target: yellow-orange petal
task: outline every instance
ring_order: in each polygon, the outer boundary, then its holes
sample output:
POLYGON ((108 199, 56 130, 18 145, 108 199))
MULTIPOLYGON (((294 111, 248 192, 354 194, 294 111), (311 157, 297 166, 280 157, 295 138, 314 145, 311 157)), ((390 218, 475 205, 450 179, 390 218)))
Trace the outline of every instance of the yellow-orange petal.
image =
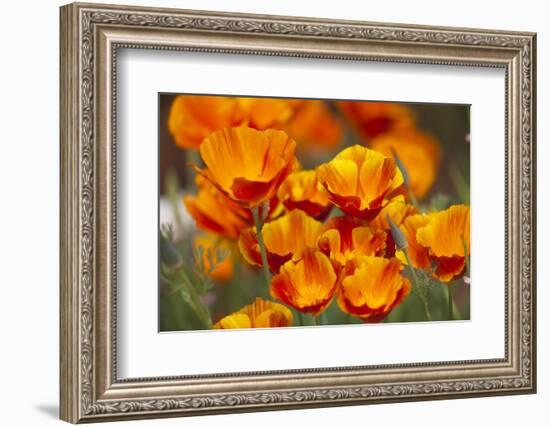
POLYGON ((466 267, 465 258, 461 256, 454 256, 452 257, 436 257, 436 268, 433 273, 433 277, 443 282, 449 282, 455 279, 464 273, 465 267, 466 267))
POLYGON ((318 100, 307 100, 297 105, 295 112, 287 127, 288 133, 297 141, 299 145, 305 143, 310 148, 319 148, 332 149, 341 141, 343 131, 339 122, 334 116, 325 102, 318 100))
POLYGON ((363 257, 356 260, 356 266, 351 274, 347 275, 342 281, 338 293, 338 304, 344 312, 358 316, 365 321, 380 321, 409 294, 411 287, 410 282, 401 275, 401 264, 394 258, 390 259, 378 257, 363 257))
POLYGON ((346 216, 338 216, 330 219, 325 226, 323 234, 320 236, 317 243, 320 250, 334 261, 343 266, 347 262, 361 255, 376 255, 381 253, 384 249, 385 245, 386 233, 382 230, 374 230, 369 227, 366 222, 354 217, 346 216))
POLYGON ((455 205, 443 211, 432 213, 428 215, 428 221, 426 225, 418 229, 416 236, 418 243, 425 247, 436 267, 433 276, 443 282, 448 282, 453 280, 463 274, 465 270, 466 262, 465 257, 470 255, 470 214, 469 207, 465 205, 455 205))
POLYGON ((208 169, 204 174, 216 185, 230 197, 248 206, 256 206, 274 196, 279 185, 292 170, 296 162, 294 154, 296 144, 285 132, 270 129, 261 131, 245 127, 238 127, 218 131, 211 134, 204 140, 200 148, 201 155, 208 169))
POLYGON ((390 201, 369 224, 372 229, 381 229, 386 231, 386 251, 385 253, 387 257, 394 257, 396 252, 395 242, 394 242, 392 233, 390 231, 390 226, 388 222, 388 218, 398 227, 402 225, 405 219, 409 216, 417 214, 418 210, 412 205, 404 202, 404 196, 398 196, 390 201))
POLYGON ((373 139, 369 144, 371 148, 382 153, 387 156, 393 156, 394 151, 395 152, 407 171, 409 178, 409 186, 416 197, 420 199, 426 195, 432 186, 436 178, 440 157, 439 145, 436 139, 430 135, 415 129, 408 129, 403 131, 388 133, 383 134, 373 139))
POLYGON ((317 176, 322 184, 326 187, 329 192, 340 196, 349 197, 349 196, 358 197, 358 175, 359 171, 357 165, 354 161, 346 159, 337 159, 337 158, 327 163, 321 164, 317 169, 317 176))
POLYGON ((437 257, 450 257, 457 256, 464 257, 466 248, 469 255, 470 245, 470 210, 468 206, 464 205, 454 205, 443 211, 430 214, 428 223, 417 231, 417 241, 423 246, 429 248, 431 254, 437 257))
MULTIPOLYGON (((430 266, 430 260, 428 250, 417 241, 417 231, 428 224, 429 220, 428 215, 419 214, 407 216, 400 228, 407 240, 408 244, 407 251, 413 267, 421 269, 428 269, 430 266)), ((396 251, 396 257, 404 263, 408 262, 402 251, 396 251)))
POLYGON ((294 111, 292 107, 286 99, 268 98, 238 98, 238 101, 246 115, 246 126, 260 130, 271 128, 279 128, 289 120, 292 116, 294 111))
POLYGON ((239 237, 240 231, 250 226, 252 220, 250 212, 245 209, 227 197, 207 180, 200 175, 196 176, 196 184, 199 189, 198 193, 193 196, 187 195, 182 198, 186 209, 193 218, 200 229, 217 234, 221 235, 230 239, 235 239, 239 237))
POLYGON ((294 210, 278 219, 264 225, 262 232, 266 247, 269 251, 282 255, 292 253, 297 258, 301 257, 303 251, 307 248, 314 248, 323 228, 323 225, 300 210, 294 210))
POLYGON ((327 194, 323 187, 318 181, 315 171, 307 170, 303 170, 289 174, 281 185, 276 195, 287 210, 299 209, 305 212, 312 217, 323 219, 327 216, 332 207, 327 194))
POLYGON ((251 319, 244 313, 237 312, 227 316, 223 318, 219 321, 213 326, 216 329, 233 329, 248 328, 252 328, 251 319))
POLYGON ((365 150, 364 157, 359 173, 359 177, 362 196, 362 209, 367 207, 372 208, 382 206, 385 197, 393 191, 399 188, 403 183, 403 177, 394 160, 379 153, 373 150, 365 150))
POLYGON ((302 312, 316 315, 325 309, 331 301, 336 290, 337 284, 337 276, 328 257, 320 252, 309 249, 305 251, 302 258, 298 261, 290 260, 281 267, 279 274, 273 277, 270 286, 270 291, 272 296, 302 312))
POLYGON ((347 148, 338 153, 332 160, 319 166, 316 171, 319 181, 326 189, 332 202, 347 214, 370 220, 374 218, 385 205, 397 195, 403 184, 403 177, 396 165, 394 160, 366 147, 357 145, 347 148))
POLYGON ((175 98, 171 107, 168 120, 168 128, 176 144, 182 148, 193 148, 198 149, 204 138, 214 131, 227 127, 235 126, 240 124, 244 118, 244 112, 235 98, 229 97, 209 96, 180 95, 175 98))
POLYGON ((414 113, 407 105, 387 102, 342 101, 337 103, 338 105, 360 133, 367 140, 386 132, 411 128, 415 123, 414 113))
POLYGON ((219 329, 254 328, 287 327, 292 325, 293 321, 292 313, 286 306, 257 297, 255 301, 236 312, 224 317, 214 325, 214 328, 219 329))
MULTIPOLYGON (((274 273, 278 272, 281 265, 290 259, 299 259, 307 248, 314 248, 323 229, 323 225, 300 210, 294 210, 273 221, 267 223, 263 226, 262 233, 266 249, 269 266, 274 273)), ((249 229, 242 232, 239 241, 239 247, 246 261, 252 264, 261 265, 261 256, 256 233, 254 229, 249 229)))
POLYGON ((404 197, 400 195, 390 201, 369 224, 373 228, 378 228, 386 230, 391 229, 387 220, 388 216, 395 225, 400 226, 407 217, 418 213, 418 210, 412 205, 405 202, 404 197))

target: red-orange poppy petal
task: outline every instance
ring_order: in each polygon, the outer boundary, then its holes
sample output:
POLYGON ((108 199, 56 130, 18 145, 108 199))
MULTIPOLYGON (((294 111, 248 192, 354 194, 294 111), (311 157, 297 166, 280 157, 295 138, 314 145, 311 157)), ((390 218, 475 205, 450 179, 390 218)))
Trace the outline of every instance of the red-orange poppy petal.
POLYGON ((388 102, 341 101, 337 103, 338 105, 354 125, 361 135, 368 140, 386 132, 407 129, 414 127, 415 119, 411 109, 407 105, 388 102))
POLYGON ((244 112, 236 98, 231 97, 209 96, 179 95, 175 98, 171 107, 168 120, 168 128, 176 144, 182 148, 191 148, 198 149, 206 136, 215 131, 227 127, 238 126, 244 118, 244 112))
POLYGON ((299 209, 305 212, 309 215, 319 219, 324 219, 328 214, 332 208, 328 195, 318 180, 315 171, 305 170, 290 173, 280 185, 277 195, 287 210, 299 209))
POLYGON ((257 237, 255 233, 252 228, 250 228, 241 231, 238 242, 239 249, 243 257, 249 264, 261 266, 262 264, 261 254, 257 237))
MULTIPOLYGON (((260 249, 256 233, 253 229, 242 230, 238 243, 239 249, 244 258, 250 265, 263 266, 260 249)), ((267 259, 271 272, 278 272, 281 266, 293 257, 291 252, 282 255, 266 250, 267 259)))
POLYGON ((347 214, 370 220, 374 218, 390 200, 397 196, 403 185, 403 177, 394 160, 381 154, 362 146, 357 145, 347 148, 342 151, 332 160, 319 166, 316 171, 319 181, 326 189, 332 202, 347 214))
POLYGON ((292 312, 286 307, 281 304, 265 300, 261 298, 256 298, 254 302, 231 314, 222 318, 214 325, 214 329, 229 329, 252 328, 287 327, 292 326, 293 320, 292 312))
POLYGON ((282 266, 279 273, 273 277, 270 287, 270 291, 272 296, 304 313, 318 314, 328 306, 334 296, 337 286, 337 276, 328 257, 321 253, 310 249, 304 252, 303 257, 297 261, 290 260, 282 266))
POLYGON ((464 272, 465 268, 465 258, 460 256, 453 256, 451 257, 436 257, 437 265, 436 269, 433 274, 435 278, 436 278, 443 282, 447 282, 451 281, 460 276, 464 272))
POLYGON ((338 304, 344 312, 355 315, 366 321, 378 321, 384 318, 393 308, 397 306, 410 291, 411 287, 410 282, 401 275, 401 265, 398 260, 378 257, 367 257, 358 258, 352 267, 342 280, 338 293, 338 304))
POLYGON ((396 252, 395 244, 387 218, 390 218, 393 223, 398 227, 402 225, 405 219, 409 216, 417 214, 418 210, 412 205, 405 203, 403 196, 398 196, 389 202, 385 207, 381 209, 379 213, 369 224, 373 229, 381 229, 386 231, 386 249, 385 251, 386 257, 394 257, 396 252))
MULTIPOLYGON (((300 210, 294 210, 279 218, 263 225, 262 233, 266 249, 268 262, 271 270, 277 274, 281 265, 291 259, 299 259, 307 248, 314 248, 321 233, 322 233, 323 225, 300 210)), ((239 247, 243 256, 249 263, 257 265, 262 265, 259 246, 257 238, 256 231, 251 228, 242 232, 239 241, 239 247)))
POLYGON ((296 106, 294 114, 287 127, 288 132, 300 145, 305 143, 311 149, 319 148, 332 149, 341 141, 343 132, 342 127, 325 102, 317 100, 307 100, 296 106))
POLYGON ((238 102, 246 114, 245 124, 249 127, 260 130, 264 130, 270 128, 280 129, 293 115, 294 111, 288 100, 284 99, 270 98, 238 98, 238 102))
POLYGON ((195 221, 198 227, 204 230, 232 239, 238 238, 241 230, 249 227, 251 219, 251 213, 228 198, 207 180, 200 175, 196 177, 196 183, 199 190, 197 194, 192 196, 187 195, 183 197, 183 201, 186 208, 195 221))
POLYGON ((468 206, 464 205, 454 205, 443 211, 433 213, 429 215, 429 222, 417 232, 417 239, 420 244, 430 249, 430 253, 437 257, 441 257, 464 256, 465 247, 469 254, 470 238, 470 211, 468 206), (445 238, 440 237, 445 236, 445 238))
POLYGON ((368 226, 366 222, 354 217, 346 216, 338 216, 330 219, 325 226, 323 234, 319 237, 318 244, 319 249, 337 263, 343 265, 348 261, 362 255, 376 255, 381 253, 385 246, 386 233, 382 230, 373 230, 368 226))
POLYGON ((409 187, 417 198, 422 199, 429 191, 436 179, 440 158, 439 145, 436 139, 429 135, 414 129, 409 129, 401 131, 388 133, 379 136, 369 143, 370 147, 388 156, 393 156, 395 152, 409 174, 409 187))
POLYGON ((205 177, 209 179, 219 188, 231 198, 248 207, 254 207, 275 196, 276 191, 281 182, 292 170, 296 161, 294 154, 296 144, 284 132, 270 129, 263 131, 258 131, 251 128, 240 127, 220 130, 211 134, 201 144, 200 150, 202 158, 207 166, 207 170, 202 172, 205 177))
MULTIPOLYGON (((407 247, 407 251, 413 267, 421 269, 429 269, 431 264, 428 250, 417 242, 417 231, 428 224, 429 220, 428 215, 418 214, 415 215, 412 215, 406 218, 400 228, 407 240, 408 245, 407 247)), ((406 264, 406 257, 402 251, 396 251, 396 257, 406 264)))
POLYGON ((426 248, 431 259, 435 262, 436 266, 433 276, 444 282, 448 282, 460 276, 465 270, 465 257, 470 255, 470 211, 468 206, 464 205, 454 205, 443 211, 432 213, 428 215, 428 223, 417 230, 416 237, 419 244, 426 248))
POLYGON ((261 182, 249 181, 243 178, 235 178, 231 187, 231 191, 237 200, 245 200, 254 205, 260 204, 262 201, 270 199, 273 196, 276 189, 271 181, 267 182, 261 182))

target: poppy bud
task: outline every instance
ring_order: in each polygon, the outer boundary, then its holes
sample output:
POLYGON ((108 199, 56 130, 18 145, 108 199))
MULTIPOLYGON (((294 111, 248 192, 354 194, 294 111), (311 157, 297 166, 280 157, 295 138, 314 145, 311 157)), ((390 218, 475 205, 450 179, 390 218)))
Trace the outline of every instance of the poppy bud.
POLYGON ((174 245, 171 240, 164 235, 164 233, 160 233, 160 255, 161 261, 165 264, 170 267, 175 267, 179 266, 182 262, 181 257, 177 249, 174 245))
POLYGON ((392 155, 397 166, 401 172, 401 173, 403 177, 403 181, 406 187, 410 187, 410 181, 408 173, 403 163, 399 157, 396 151, 392 148, 391 149, 392 155))
POLYGON ((391 230, 391 233, 396 246, 399 250, 403 250, 403 249, 407 248, 408 244, 407 240, 405 236, 398 226, 393 222, 389 216, 387 214, 386 218, 391 230))

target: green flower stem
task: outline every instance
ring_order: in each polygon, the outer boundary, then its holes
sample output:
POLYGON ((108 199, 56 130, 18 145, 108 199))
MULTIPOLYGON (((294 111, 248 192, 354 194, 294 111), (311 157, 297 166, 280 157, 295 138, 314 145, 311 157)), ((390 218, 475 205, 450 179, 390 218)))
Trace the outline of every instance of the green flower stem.
POLYGON ((462 203, 469 204, 470 200, 470 193, 469 184, 460 169, 456 164, 451 164, 449 168, 449 172, 451 179, 451 181, 462 203))
POLYGON ((260 220, 260 207, 255 208, 257 209, 252 209, 253 218, 254 218, 256 232, 260 249, 261 256, 263 267, 265 281, 266 281, 267 288, 268 290, 271 282, 271 274, 269 268, 266 250, 262 232, 263 226, 263 221, 260 220))
POLYGON ((326 317, 326 311, 322 311, 317 317, 318 321, 317 325, 325 325, 327 324, 326 317))
POLYGON ((209 309, 202 301, 195 287, 191 282, 190 278, 182 268, 179 268, 172 273, 172 275, 169 279, 169 283, 173 289, 179 293, 182 298, 189 306, 203 325, 209 330, 212 326, 212 321, 209 309))
MULTIPOLYGON (((182 202, 179 192, 179 188, 178 179, 174 169, 167 172, 165 186, 166 184, 166 193, 172 209, 176 225, 178 230, 182 230, 184 227, 183 221, 181 217, 179 207, 182 202)), ((192 149, 187 151, 193 151, 192 149)))
POLYGON ((453 303, 453 299, 452 284, 448 284, 446 287, 447 287, 448 301, 448 312, 449 320, 454 320, 453 309, 454 304, 453 303))
POLYGON ((311 316, 313 321, 313 325, 316 326, 322 325, 321 324, 320 314, 318 315, 313 315, 311 316))
POLYGON ((420 288, 418 278, 415 271, 413 267, 406 248, 403 249, 403 250, 407 263, 408 268, 414 283, 414 288, 423 305, 425 315, 428 321, 431 321, 432 319, 429 308, 427 297, 425 293, 425 290, 420 288))

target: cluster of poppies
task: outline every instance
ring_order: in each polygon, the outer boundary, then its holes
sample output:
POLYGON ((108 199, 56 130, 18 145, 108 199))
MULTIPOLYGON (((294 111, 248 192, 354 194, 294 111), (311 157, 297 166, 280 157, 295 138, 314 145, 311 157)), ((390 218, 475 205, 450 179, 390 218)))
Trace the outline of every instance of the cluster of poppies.
POLYGON ((214 247, 238 248, 228 260, 203 260, 214 264, 208 274, 221 279, 231 274, 234 256, 260 272, 257 287, 267 287, 271 299, 257 298, 236 312, 227 313, 215 322, 214 328, 281 327, 295 324, 293 311, 318 317, 335 299, 340 310, 365 322, 380 322, 410 294, 414 285, 404 272, 415 268, 443 284, 465 275, 470 248, 470 222, 468 205, 454 205, 440 211, 422 212, 416 202, 426 195, 437 175, 439 148, 436 140, 416 129, 413 115, 406 106, 391 103, 306 101, 302 100, 200 96, 177 96, 173 102, 168 126, 175 142, 182 148, 198 150, 201 164, 195 165, 197 194, 183 196, 185 207, 204 234, 197 236, 195 245, 204 249, 200 253, 215 253, 207 249, 214 247), (342 148, 331 158, 307 169, 299 159, 310 151, 327 147, 335 151, 344 139, 341 121, 351 122, 361 143, 342 148))

